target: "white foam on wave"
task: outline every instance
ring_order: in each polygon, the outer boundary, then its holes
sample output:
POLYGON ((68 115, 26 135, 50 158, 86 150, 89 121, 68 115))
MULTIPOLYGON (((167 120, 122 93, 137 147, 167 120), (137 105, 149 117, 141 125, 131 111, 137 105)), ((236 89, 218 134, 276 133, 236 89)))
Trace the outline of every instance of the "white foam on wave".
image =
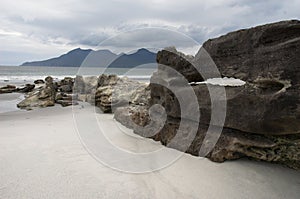
POLYGON ((122 78, 124 77, 127 77, 131 79, 150 79, 151 77, 151 75, 140 76, 134 75, 122 75, 118 76, 122 78))
MULTIPOLYGON (((34 80, 43 79, 44 79, 48 76, 0 76, 0 82, 11 82, 16 83, 33 82, 34 80)), ((125 76, 129 78, 130 79, 150 79, 151 76, 147 75, 119 75, 119 77, 125 77, 125 76)), ((66 77, 70 77, 75 78, 75 75, 69 75, 53 76, 49 75, 55 79, 56 81, 61 80, 66 77)), ((85 76, 93 76, 91 75, 82 75, 85 76)))
MULTIPOLYGON (((23 82, 33 82, 34 80, 43 79, 44 79, 48 76, 0 76, 0 82, 18 82, 22 83, 23 82)), ((74 76, 50 76, 54 78, 54 80, 59 80, 64 78, 65 77, 76 77, 74 76)))

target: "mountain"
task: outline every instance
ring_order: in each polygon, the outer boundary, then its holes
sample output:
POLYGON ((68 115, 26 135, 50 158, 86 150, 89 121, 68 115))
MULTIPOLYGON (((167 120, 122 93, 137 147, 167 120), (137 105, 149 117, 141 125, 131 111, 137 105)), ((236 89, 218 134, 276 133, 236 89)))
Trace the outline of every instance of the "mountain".
POLYGON ((65 67, 80 67, 81 65, 93 67, 101 67, 130 68, 145 64, 156 63, 156 54, 148 50, 143 48, 138 50, 134 53, 130 54, 126 54, 124 53, 117 55, 108 50, 100 50, 96 51, 89 49, 85 50, 78 48, 58 57, 42 61, 26 62, 20 66, 53 66, 60 67, 58 66, 65 67))
POLYGON ((113 67, 117 68, 124 67, 129 68, 133 67, 138 66, 149 63, 156 63, 156 53, 154 53, 146 49, 142 48, 143 49, 140 49, 136 52, 132 54, 123 54, 116 59, 111 63, 109 67, 113 67))
POLYGON ((92 50, 91 49, 85 50, 78 48, 56 58, 52 58, 47 60, 42 61, 26 62, 21 65, 22 66, 56 66, 69 67, 73 67, 80 66, 81 64, 90 52, 92 52, 92 50))

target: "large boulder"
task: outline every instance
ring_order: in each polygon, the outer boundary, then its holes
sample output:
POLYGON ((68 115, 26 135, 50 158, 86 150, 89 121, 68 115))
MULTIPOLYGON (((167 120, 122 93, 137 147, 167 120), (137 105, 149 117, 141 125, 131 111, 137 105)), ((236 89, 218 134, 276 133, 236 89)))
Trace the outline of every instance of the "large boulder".
POLYGON ((214 132, 210 132, 209 138, 206 137, 208 128, 208 125, 196 123, 188 120, 181 124, 185 130, 178 135, 178 131, 181 119, 169 118, 166 122, 160 120, 161 116, 157 116, 157 118, 149 116, 149 108, 146 106, 131 106, 127 107, 117 108, 114 114, 114 118, 123 125, 134 130, 135 133, 141 136, 151 138, 162 143, 162 144, 196 156, 202 156, 200 150, 203 145, 203 140, 206 139, 206 143, 214 142, 214 136, 219 136, 217 142, 210 152, 205 155, 206 157, 215 162, 223 162, 227 160, 233 160, 246 157, 256 160, 259 160, 283 164, 295 169, 300 169, 300 134, 290 135, 283 135, 279 136, 271 135, 251 134, 228 128, 223 128, 221 135, 214 135, 214 132), (190 143, 186 143, 185 138, 189 136, 190 131, 194 126, 198 127, 196 134, 190 143), (174 139, 175 136, 181 136, 180 138, 174 139))
MULTIPOLYGON (((244 30, 233 32, 216 39, 209 40, 203 44, 203 48, 208 52, 216 64, 222 76, 226 76, 238 78, 247 82, 246 86, 237 90, 228 89, 227 94, 228 101, 226 122, 225 126, 229 128, 237 129, 242 131, 269 135, 276 134, 296 134, 300 133, 300 43, 300 21, 293 20, 275 23, 244 30)), ((198 52, 195 59, 197 63, 198 52)))
MULTIPOLYGON (((147 112, 155 105, 163 106, 167 116, 164 126, 154 135, 148 137, 161 141, 164 145, 188 152, 194 155, 201 155, 200 150, 205 137, 205 143, 213 143, 218 134, 214 128, 218 129, 223 128, 219 139, 210 152, 205 156, 217 162, 245 157, 284 164, 296 169, 300 169, 300 80, 300 21, 285 21, 233 32, 215 39, 211 39, 206 42, 194 58, 190 56, 186 56, 172 48, 165 49, 157 53, 158 70, 151 78, 150 88, 151 92, 151 97, 141 117, 139 114, 140 110, 134 107, 118 109, 115 115, 116 119, 126 126, 133 129, 135 133, 144 136, 143 129, 147 129, 148 125, 155 123, 147 112), (225 86, 225 94, 220 92, 220 99, 211 99, 210 92, 220 90, 220 85, 211 85, 194 83, 213 78, 219 77, 212 69, 213 65, 212 58, 220 72, 221 77, 234 77, 245 81, 245 85, 235 86, 225 86), (221 102, 224 98, 227 106, 224 126, 219 126, 218 122, 211 121, 212 107, 212 102, 221 102), (199 106, 200 122, 193 118, 195 104, 189 102, 190 96, 186 95, 181 100, 186 101, 183 108, 174 93, 186 93, 189 88, 193 90, 197 98, 196 102, 199 106), (193 127, 197 127, 195 136, 187 150, 183 146, 193 127), (181 129, 182 139, 173 139, 177 134, 181 121, 186 121, 181 129), (205 76, 201 75, 193 66, 208 66, 205 70, 205 76), (209 124, 213 127, 207 134, 209 124), (168 85, 173 91, 162 85, 168 85), (212 57, 206 56, 206 52, 212 57)), ((156 123, 157 127, 162 124, 156 123)))
POLYGON ((74 82, 74 78, 69 77, 65 77, 65 78, 58 82, 56 84, 58 91, 65 93, 72 93, 73 91, 74 82))
POLYGON ((203 48, 208 52, 218 67, 219 70, 223 76, 228 76, 238 78, 248 82, 253 82, 259 77, 260 77, 291 81, 292 86, 299 84, 300 80, 300 72, 299 68, 300 58, 300 21, 296 20, 292 20, 290 21, 284 21, 260 26, 248 29, 241 30, 229 33, 216 39, 210 39, 203 44, 203 48))
POLYGON ((99 77, 98 86, 95 95, 95 105, 101 109, 105 113, 109 113, 113 112, 117 107, 124 106, 131 104, 140 104, 145 103, 149 100, 145 98, 149 96, 150 91, 149 88, 147 90, 147 84, 131 80, 127 78, 120 78, 115 75, 106 75, 104 74, 99 77), (147 94, 148 91, 148 96, 147 94))
MULTIPOLYGON (((277 135, 300 134, 300 128, 299 93, 288 89, 292 86, 289 81, 284 81, 272 79, 261 79, 253 83, 247 83, 242 86, 225 86, 226 97, 223 98, 227 101, 226 114, 226 119, 224 125, 224 127, 230 128, 245 132, 258 134, 271 135, 277 135)), ((181 111, 181 107, 173 92, 166 88, 158 85, 150 85, 152 98, 150 105, 159 104, 164 105, 167 115, 173 118, 179 118, 190 119, 189 111, 185 116, 181 111)), ((187 93, 191 86, 197 97, 197 101, 201 115, 201 123, 206 124, 212 123, 211 118, 211 98, 210 93, 205 84, 198 84, 200 85, 188 86, 180 86, 173 88, 178 92, 187 93)), ((194 104, 190 103, 187 95, 184 105, 186 110, 193 109, 194 104)), ((218 90, 219 85, 210 85, 210 88, 218 90)))

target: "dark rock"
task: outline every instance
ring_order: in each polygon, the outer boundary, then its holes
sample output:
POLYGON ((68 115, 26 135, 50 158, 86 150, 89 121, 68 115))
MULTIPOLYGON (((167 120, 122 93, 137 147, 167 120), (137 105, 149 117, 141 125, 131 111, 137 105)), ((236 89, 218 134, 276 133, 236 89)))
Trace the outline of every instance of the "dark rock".
POLYGON ((59 87, 59 91, 64 92, 71 93, 72 91, 72 86, 68 85, 63 85, 59 87))
POLYGON ((44 84, 46 82, 44 80, 40 79, 36 80, 35 79, 34 84, 44 84))
POLYGON ((204 80, 200 73, 199 73, 193 65, 192 61, 195 57, 184 55, 183 53, 179 52, 173 47, 169 48, 167 48, 158 52, 157 54, 157 58, 158 68, 160 71, 167 71, 166 76, 166 78, 169 78, 176 74, 172 73, 169 69, 170 68, 175 70, 185 77, 189 82, 197 82, 202 81, 204 80))
POLYGON ((53 78, 50 76, 46 77, 45 80, 46 84, 50 85, 53 84, 53 78))
POLYGON ((66 93, 72 93, 74 84, 74 78, 69 77, 65 77, 65 78, 58 82, 57 83, 57 87, 58 91, 66 93))
MULTIPOLYGON (((297 108, 299 100, 299 95, 295 92, 289 90, 290 83, 288 81, 272 80, 268 80, 268 82, 273 81, 278 83, 282 83, 283 87, 277 90, 278 87, 273 87, 268 91, 260 86, 261 82, 259 81, 255 83, 248 83, 243 86, 233 87, 225 86, 227 104, 226 117, 224 127, 230 128, 250 133, 269 135, 273 135, 296 134, 300 133, 300 114, 297 108)), ((181 110, 180 112, 181 107, 174 94, 166 88, 155 85, 150 85, 151 89, 152 99, 150 105, 156 104, 160 104, 164 105, 168 116, 175 118, 183 118, 188 119, 191 115, 182 115, 181 110)), ((201 114, 201 123, 206 124, 211 123, 211 99, 209 91, 204 83, 192 87, 196 95, 201 114)), ((185 110, 193 109, 194 104, 188 102, 188 98, 186 98, 184 108, 185 110)), ((176 88, 177 92, 188 93, 189 86, 186 87, 180 87, 176 88)), ((211 89, 217 90, 219 86, 215 85, 216 86, 210 85, 211 89)))
MULTIPOLYGON (((246 157, 256 160, 260 160, 288 165, 290 167, 296 169, 300 169, 299 153, 300 147, 300 134, 294 135, 274 136, 270 136, 255 134, 251 134, 227 128, 223 128, 222 133, 218 139, 218 141, 214 147, 206 156, 213 161, 218 162, 223 162, 227 160, 233 160, 246 157)), ((180 120, 169 120, 160 133, 156 134, 153 138, 161 141, 163 144, 168 146, 172 139, 172 147, 181 150, 183 144, 185 144, 184 139, 176 139, 179 141, 174 143, 174 137, 178 134, 177 131, 179 127, 180 120)), ((203 145, 203 140, 207 133, 208 126, 200 124, 196 135, 186 152, 197 156, 201 155, 200 150, 203 145)), ((194 126, 193 122, 190 121, 186 123, 186 129, 189 129, 190 126, 194 126)), ((214 132, 210 132, 212 139, 207 139, 205 143, 209 143, 213 140, 214 132)))
POLYGON ((11 93, 16 91, 16 86, 12 85, 6 85, 8 86, 1 87, 0 90, 0 94, 11 93))
POLYGON ((300 61, 300 47, 300 21, 296 20, 291 20, 260 26, 254 28, 236 31, 220 37, 216 39, 211 39, 203 44, 204 49, 208 52, 218 67, 222 75, 241 79, 248 82, 254 82, 258 77, 271 78, 282 80, 289 80, 293 85, 300 84, 300 69, 299 65, 300 61))
MULTIPOLYGON (((300 96, 299 92, 300 86, 298 82, 300 78, 300 21, 286 21, 230 33, 222 37, 205 42, 203 46, 212 57, 216 63, 220 71, 222 76, 226 76, 240 78, 248 82, 245 86, 239 87, 226 87, 227 107, 226 121, 224 126, 246 132, 270 135, 287 134, 296 134, 300 133, 300 110, 299 112, 300 96), (270 35, 274 30, 278 30, 280 34, 270 35)), ((163 64, 169 66, 178 71, 190 82, 202 79, 193 75, 199 74, 189 62, 200 65, 203 60, 199 59, 202 55, 200 50, 194 60, 188 60, 185 55, 179 58, 181 54, 173 50, 164 50, 158 53, 157 59, 159 64, 163 64)), ((180 107, 178 103, 174 98, 174 94, 161 86, 151 84, 152 103, 167 104, 166 110, 169 116, 176 118, 181 118, 180 107)), ((202 122, 209 125, 210 119, 210 96, 206 86, 201 86, 194 87, 198 100, 200 106, 202 122)), ((167 82, 169 85, 176 81, 172 78, 172 72, 168 72, 164 67, 160 67, 157 74, 156 72, 152 78, 160 79, 167 82)), ((183 85, 177 89, 187 89, 183 85)), ((186 106, 192 105, 187 102, 186 106)))
POLYGON ((27 84, 23 87, 18 88, 17 87, 16 92, 25 93, 31 92, 35 87, 35 85, 31 84, 27 84))
POLYGON ((205 42, 202 49, 196 54, 195 58, 185 56, 171 48, 158 52, 157 59, 159 66, 158 71, 152 75, 150 84, 151 96, 148 106, 140 107, 134 106, 116 109, 115 116, 116 120, 128 127, 134 129, 134 133, 161 141, 164 145, 196 155, 205 156, 214 161, 219 162, 245 157, 284 164, 293 168, 300 169, 300 92, 300 21, 285 21, 234 32, 205 42), (194 84, 208 78, 220 77, 212 69, 214 64, 206 51, 211 55, 222 76, 239 78, 245 81, 245 85, 237 87, 225 86, 226 96, 219 92, 220 86, 216 85, 194 84), (211 120, 212 102, 222 103, 222 99, 226 99, 227 106, 226 113, 226 118, 224 126, 215 126, 219 124, 211 120), (159 122, 152 121, 152 117, 148 113, 154 105, 162 106, 166 112, 166 120, 162 129, 159 122), (183 107, 179 104, 179 100, 175 94, 184 93, 191 87, 197 97, 197 101, 192 103, 189 95, 181 96, 181 100, 186 102, 183 107), (208 66, 203 77, 193 66, 204 66, 208 66), (199 104, 200 121, 194 120, 195 104, 199 104), (211 99, 209 89, 210 88, 220 99, 211 99), (160 129, 152 134, 148 130, 153 123, 155 128, 160 129), (220 138, 216 129, 223 128, 220 138), (191 138, 190 146, 186 147, 185 143, 191 138), (179 125, 184 121, 182 128, 178 133, 179 125), (209 124, 213 128, 207 133, 209 124), (202 146, 208 153, 201 151, 202 146), (218 140, 214 146, 214 138, 218 140), (190 137, 194 130, 196 134, 190 137), (168 89, 166 85, 173 89, 168 89))

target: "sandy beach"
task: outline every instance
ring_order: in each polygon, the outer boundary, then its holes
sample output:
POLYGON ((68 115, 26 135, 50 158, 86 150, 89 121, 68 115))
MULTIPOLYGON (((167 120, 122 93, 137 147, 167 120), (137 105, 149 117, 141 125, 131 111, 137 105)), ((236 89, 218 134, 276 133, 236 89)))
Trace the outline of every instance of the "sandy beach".
MULTIPOLYGON (((263 199, 267 198, 278 199, 285 198, 294 199, 299 198, 300 190, 300 173, 291 169, 278 165, 252 161, 244 159, 236 161, 229 161, 222 164, 214 163, 209 160, 185 154, 173 164, 161 170, 144 174, 133 174, 116 171, 96 161, 83 147, 77 134, 72 112, 72 107, 63 108, 59 106, 48 108, 38 109, 31 111, 19 111, 0 113, 0 124, 1 128, 0 135, 0 198, 11 199, 38 198, 133 198, 141 199, 146 198, 205 198, 209 199, 216 198, 230 199, 251 198, 263 199)), ((149 149, 163 146, 151 140, 128 135, 112 127, 113 131, 110 139, 122 147, 138 151, 142 148, 149 149)), ((107 125, 117 125, 111 114, 97 114, 97 118, 102 120, 107 125)), ((85 104, 84 107, 75 105, 74 112, 84 109, 89 110, 90 106, 85 104)), ((179 153, 172 149, 168 149, 172 153, 179 153)))
POLYGON ((20 93, 11 93, 7 94, 1 94, 0 97, 0 113, 2 113, 14 111, 19 111, 21 110, 17 108, 16 104, 23 100, 24 99, 24 95, 20 93))

